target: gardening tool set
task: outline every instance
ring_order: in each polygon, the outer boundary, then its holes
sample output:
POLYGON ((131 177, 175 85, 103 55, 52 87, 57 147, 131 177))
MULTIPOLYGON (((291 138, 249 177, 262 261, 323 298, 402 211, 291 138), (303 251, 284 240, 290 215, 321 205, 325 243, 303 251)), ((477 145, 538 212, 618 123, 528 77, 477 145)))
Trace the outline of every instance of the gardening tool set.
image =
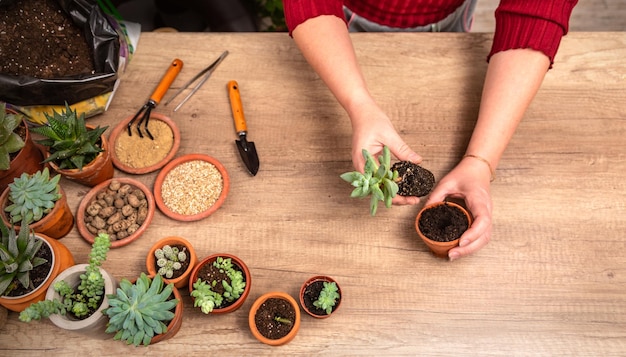
MULTIPOLYGON (((259 159, 254 142, 247 141, 247 126, 238 85, 236 81, 232 80, 228 82, 227 87, 236 133, 240 139, 235 141, 236 146, 245 165, 251 175, 256 175, 259 169, 259 159)), ((128 135, 132 137, 132 129, 136 121, 136 130, 138 135, 143 139, 144 135, 153 140, 154 138, 148 127, 151 112, 160 102, 182 69, 184 63, 179 59, 174 59, 149 99, 139 110, 127 124, 128 135), (143 124, 143 132, 141 127, 143 124)), ((217 67, 230 52, 224 51, 215 61, 195 75, 186 83, 171 97, 163 105, 167 105, 194 82, 198 81, 189 93, 174 109, 175 112, 194 95, 209 78, 217 67)))

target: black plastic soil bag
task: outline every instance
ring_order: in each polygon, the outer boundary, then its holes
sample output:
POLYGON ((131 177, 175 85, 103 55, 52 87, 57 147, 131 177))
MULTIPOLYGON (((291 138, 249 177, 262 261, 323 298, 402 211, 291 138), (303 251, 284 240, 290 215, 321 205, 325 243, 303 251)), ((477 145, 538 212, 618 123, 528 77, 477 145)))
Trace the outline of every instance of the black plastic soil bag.
POLYGON ((88 45, 93 51, 95 70, 95 74, 86 74, 53 79, 40 79, 28 76, 21 76, 9 75, 0 73, 0 100, 12 104, 21 106, 40 105, 62 105, 66 103, 73 104, 112 91, 118 76, 118 70, 120 43, 118 34, 108 21, 107 17, 99 7, 96 0, 58 0, 59 5, 70 17, 76 25, 83 29, 88 45))

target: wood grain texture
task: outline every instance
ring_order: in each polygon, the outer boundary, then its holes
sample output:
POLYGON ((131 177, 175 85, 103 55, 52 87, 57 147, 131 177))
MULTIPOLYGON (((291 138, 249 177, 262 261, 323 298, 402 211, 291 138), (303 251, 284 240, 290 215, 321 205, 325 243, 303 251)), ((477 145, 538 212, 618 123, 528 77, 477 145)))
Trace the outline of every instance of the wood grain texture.
MULTIPOLYGON (((83 340, 80 335, 60 330, 47 321, 23 324, 13 312, 0 332, 0 355, 36 356, 50 351, 57 355, 118 355, 138 353, 192 355, 354 355, 619 356, 626 352, 626 204, 626 140, 626 61, 626 33, 572 33, 564 39, 557 60, 500 163, 492 190, 495 211, 492 242, 475 255, 452 263, 434 258, 414 232, 414 219, 421 205, 380 208, 376 217, 369 217, 368 202, 349 198, 351 187, 338 176, 352 169, 349 153, 351 129, 346 115, 286 34, 191 34, 143 33, 136 54, 126 72, 108 112, 88 120, 99 125, 113 125, 134 112, 147 100, 169 62, 178 56, 185 64, 172 89, 176 89, 227 49, 230 53, 203 87, 176 113, 172 112, 177 101, 155 110, 171 116, 180 126, 182 139, 179 154, 204 153, 218 158, 231 174, 231 191, 224 205, 213 215, 199 222, 178 223, 157 212, 147 232, 137 242, 111 251, 103 267, 119 278, 135 278, 144 268, 144 256, 155 241, 171 234, 185 237, 195 245, 200 258, 218 252, 234 253, 247 263, 252 273, 252 292, 242 308, 233 314, 206 316, 192 306, 188 293, 184 293, 185 312, 182 330, 172 339, 140 350, 115 341, 83 340), (257 343, 247 328, 247 313, 255 298, 268 291, 284 291, 295 297, 306 278, 319 274, 332 275, 341 285, 345 300, 336 315, 323 321, 304 316, 299 334, 290 344, 277 348, 257 343), (261 164, 258 175, 250 177, 238 155, 226 84, 230 79, 238 80, 251 142, 255 142, 261 164)), ((372 92, 405 139, 424 158, 424 165, 440 178, 461 158, 476 118, 491 36, 487 34, 354 34, 355 48, 372 92)), ((90 246, 74 230, 62 240, 74 253, 77 262, 86 262, 90 246)), ((62 180, 74 211, 88 188, 62 180)), ((135 177, 152 188, 156 173, 135 177)))

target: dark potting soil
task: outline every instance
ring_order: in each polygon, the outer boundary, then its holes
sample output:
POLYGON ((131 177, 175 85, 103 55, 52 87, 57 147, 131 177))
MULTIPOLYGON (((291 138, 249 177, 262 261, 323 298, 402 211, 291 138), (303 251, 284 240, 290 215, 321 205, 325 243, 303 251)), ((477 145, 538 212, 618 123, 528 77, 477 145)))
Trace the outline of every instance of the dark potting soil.
POLYGON ((398 194, 401 196, 414 196, 419 197, 426 196, 432 189, 435 183, 434 175, 428 170, 414 163, 406 161, 400 161, 393 164, 391 168, 392 171, 397 171, 399 175, 400 180, 398 183, 399 189, 398 194))
POLYGON ((275 340, 286 336, 292 330, 296 315, 295 311, 289 302, 283 299, 277 298, 270 298, 261 304, 255 315, 255 324, 261 335, 269 339, 275 340), (286 319, 291 322, 291 324, 277 321, 276 318, 286 319))
MULTIPOLYGON (((184 248, 186 253, 186 257, 185 261, 180 261, 181 265, 181 268, 173 271, 173 274, 171 278, 166 278, 169 280, 175 279, 179 277, 186 271, 189 266, 190 261, 191 257, 189 252, 184 245, 178 244, 174 245, 171 245, 172 248, 176 247, 181 252, 184 248)), ((158 272, 160 268, 156 263, 156 258, 154 263, 155 269, 158 272)))
MULTIPOLYGON (((222 295, 225 291, 221 281, 226 280, 230 285, 231 281, 225 271, 220 271, 220 269, 215 267, 212 262, 202 266, 199 270, 197 277, 211 285, 213 281, 217 282, 212 288, 211 290, 222 295)), ((223 298, 222 304, 216 308, 225 308, 231 305, 237 301, 235 300, 230 302, 223 298)), ((245 283, 247 277, 243 274, 243 270, 237 265, 233 261, 233 267, 234 269, 242 272, 244 281, 245 283)), ((193 285, 195 282, 189 282, 193 285)))
POLYGON ((44 79, 64 77, 81 74, 90 74, 95 72, 91 51, 84 37, 83 30, 74 24, 69 16, 63 12, 57 0, 19 0, 8 6, 0 9, 0 69, 0 73, 8 75, 21 75, 44 79))
POLYGON ((436 206, 423 212, 418 224, 420 230, 424 235, 432 240, 442 242, 448 242, 458 239, 469 227, 469 222, 463 212, 456 207, 445 204, 444 205, 436 206))
MULTIPOLYGON (((317 307, 313 304, 318 298, 324 286, 324 281, 316 281, 308 285, 305 289, 303 294, 303 298, 304 304, 309 311, 316 315, 320 315, 322 316, 326 315, 326 310, 317 307)), ((341 297, 336 301, 335 306, 331 309, 334 310, 339 304, 341 297)))
POLYGON ((22 284, 15 279, 14 282, 16 284, 16 288, 6 295, 12 297, 24 295, 34 290, 42 284, 45 280, 49 273, 52 268, 52 252, 48 245, 44 243, 36 254, 36 256, 47 260, 47 262, 38 266, 34 268, 29 272, 29 276, 31 284, 29 288, 24 288, 22 284))

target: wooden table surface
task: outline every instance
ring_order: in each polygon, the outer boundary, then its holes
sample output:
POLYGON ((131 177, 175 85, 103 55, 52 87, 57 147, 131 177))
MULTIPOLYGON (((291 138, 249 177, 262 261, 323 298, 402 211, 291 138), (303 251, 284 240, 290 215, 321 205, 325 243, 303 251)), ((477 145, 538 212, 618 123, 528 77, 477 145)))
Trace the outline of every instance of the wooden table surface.
MULTIPOLYGON (((231 314, 206 316, 193 307, 186 291, 183 327, 175 337, 142 350, 111 340, 85 340, 46 321, 24 324, 11 312, 7 325, 0 330, 0 355, 118 355, 150 352, 156 355, 322 355, 568 355, 613 356, 626 354, 626 180, 626 33, 572 33, 565 37, 555 63, 501 161, 492 190, 494 205, 493 241, 476 255, 453 262, 433 258, 414 230, 414 219, 421 205, 380 208, 376 217, 369 217, 368 200, 349 199, 351 187, 338 176, 352 169, 350 158, 351 129, 347 116, 286 34, 142 33, 137 52, 125 73, 108 112, 88 120, 99 125, 113 125, 143 106, 171 60, 178 57, 185 65, 172 88, 178 88, 227 49, 231 52, 205 84, 177 113, 171 104, 155 110, 171 116, 180 126, 182 142, 178 155, 204 152, 222 161, 231 176, 231 189, 225 204, 212 216, 194 223, 175 222, 158 212, 143 237, 130 245, 112 250, 103 267, 119 278, 134 278, 145 269, 144 258, 152 243, 171 234, 186 237, 194 244, 201 258, 213 253, 232 253, 245 260, 252 272, 252 292, 241 309, 231 314), (295 297, 304 279, 317 274, 331 275, 340 283, 344 296, 340 309, 330 319, 317 320, 303 314, 300 332, 290 344, 272 348, 253 339, 246 321, 252 301, 267 291, 284 291, 295 297), (240 160, 226 87, 227 80, 238 80, 251 141, 256 144, 261 163, 258 175, 250 177, 240 160)), ((476 119, 491 34, 354 34, 354 44, 372 93, 392 119, 404 139, 425 158, 423 164, 440 179, 461 157, 476 119)), ((75 228, 61 241, 72 250, 78 263, 85 263, 90 247, 75 228)), ((71 207, 75 210, 88 188, 63 180, 71 207)), ((135 177, 152 188, 156 173, 135 177)), ((117 170, 116 177, 129 176, 117 170)))

